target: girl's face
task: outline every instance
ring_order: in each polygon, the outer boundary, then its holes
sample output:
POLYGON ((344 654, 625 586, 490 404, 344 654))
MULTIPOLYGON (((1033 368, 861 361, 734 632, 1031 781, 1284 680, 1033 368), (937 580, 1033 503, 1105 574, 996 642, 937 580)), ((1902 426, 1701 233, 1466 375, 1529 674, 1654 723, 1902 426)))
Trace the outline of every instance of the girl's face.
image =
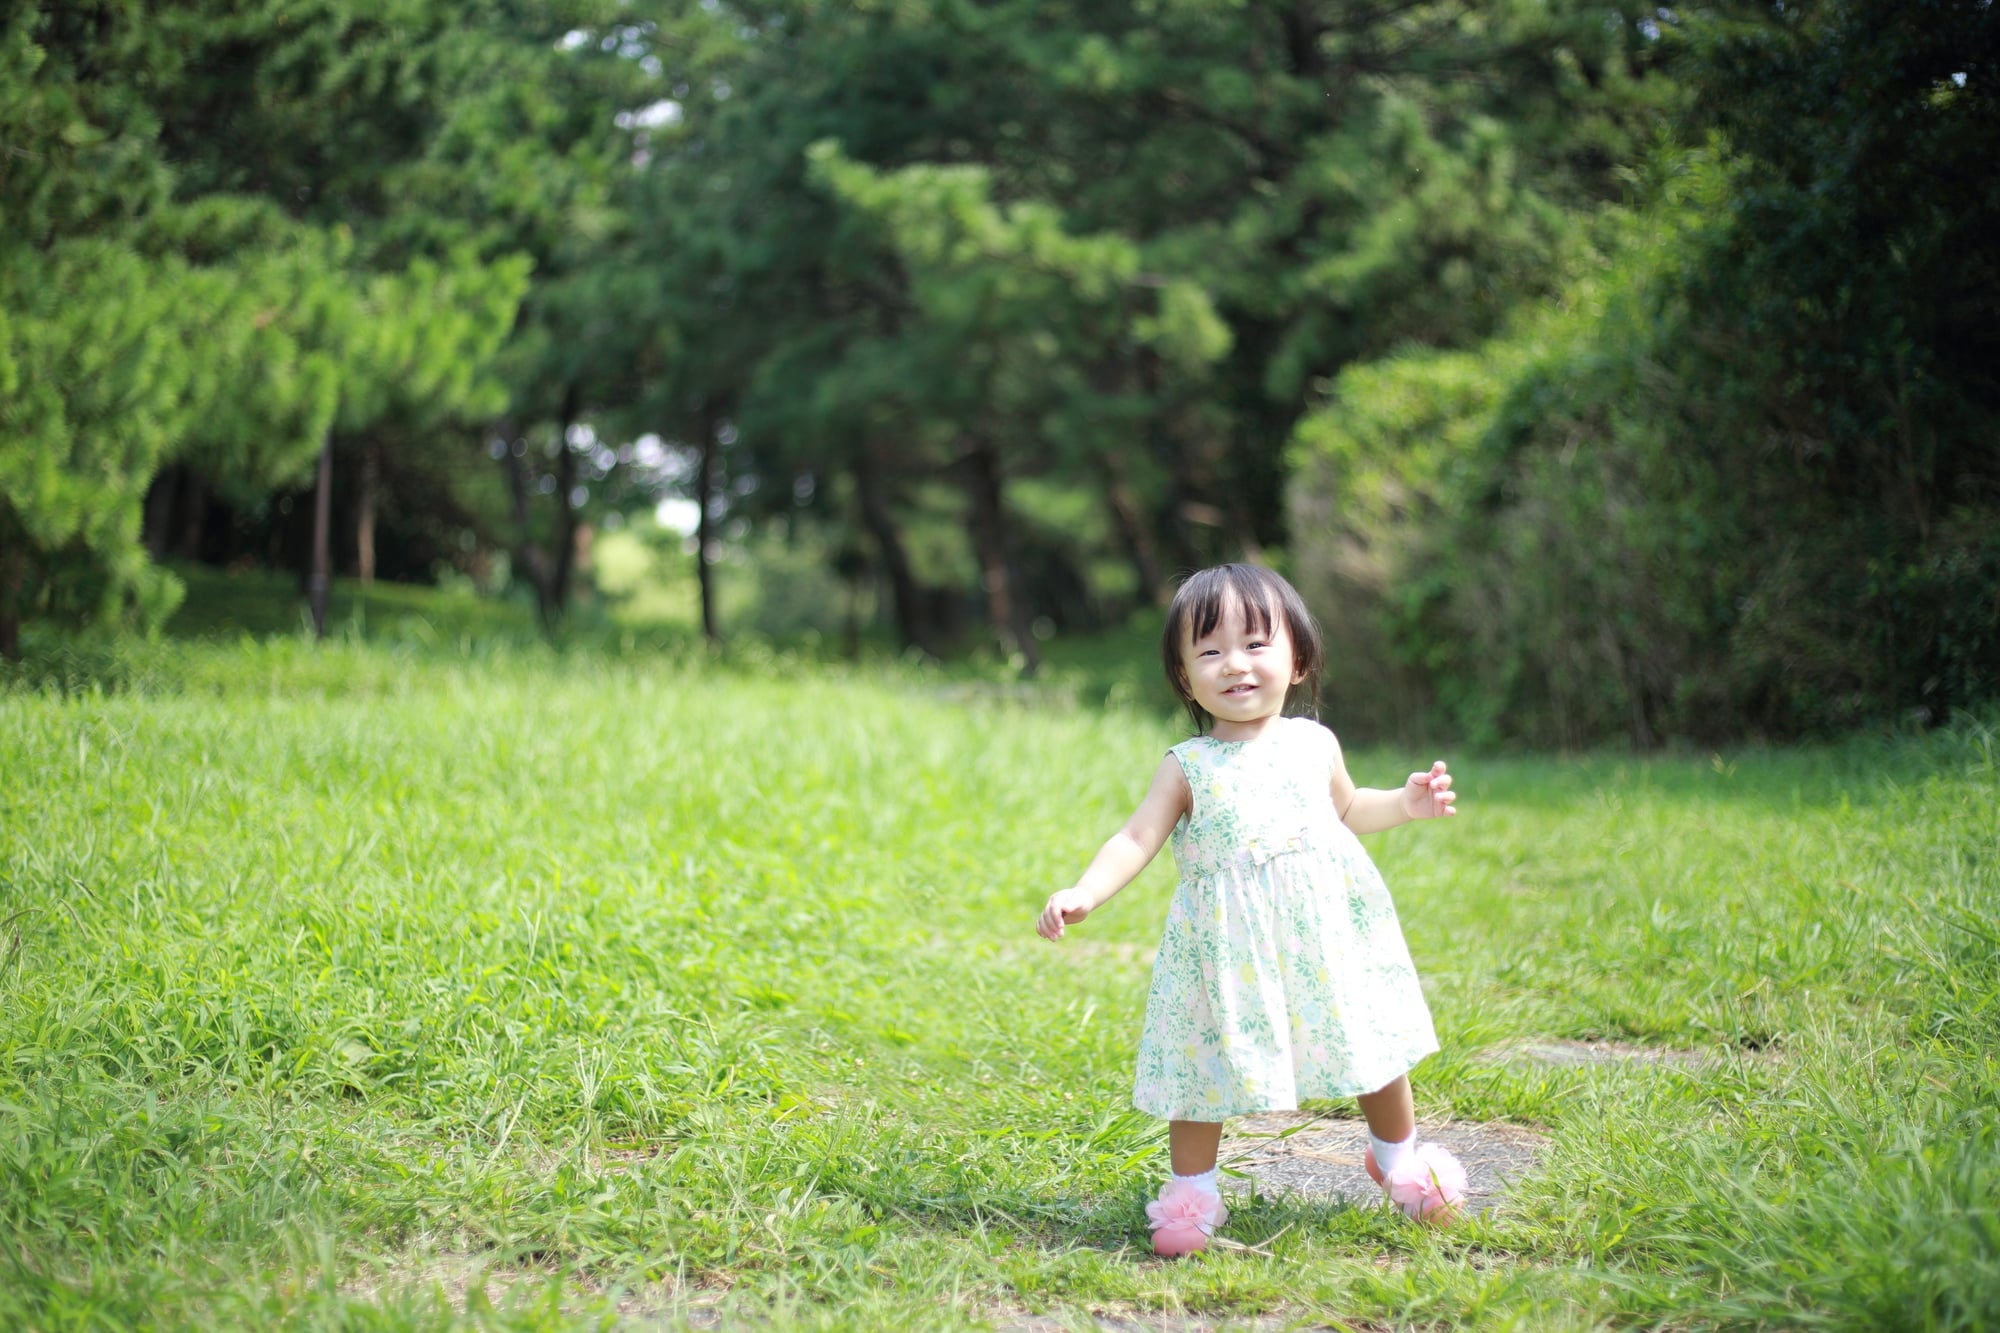
POLYGON ((1183 662, 1193 701, 1215 718, 1218 726, 1256 722, 1281 713, 1290 688, 1305 679, 1296 669, 1294 648, 1288 628, 1275 606, 1267 614, 1268 628, 1261 633, 1252 630, 1240 599, 1230 598, 1211 633, 1187 640, 1183 646, 1183 662))

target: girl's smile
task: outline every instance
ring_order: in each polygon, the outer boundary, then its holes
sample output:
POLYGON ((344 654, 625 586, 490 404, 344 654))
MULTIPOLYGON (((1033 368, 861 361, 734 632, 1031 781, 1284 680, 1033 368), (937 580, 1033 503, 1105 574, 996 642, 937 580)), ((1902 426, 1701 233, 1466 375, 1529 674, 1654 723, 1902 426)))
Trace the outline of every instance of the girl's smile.
POLYGON ((1243 740, 1253 738, 1281 714, 1289 689, 1303 678, 1296 668, 1291 634, 1277 608, 1266 608, 1256 627, 1241 600, 1233 597, 1210 632, 1192 637, 1183 649, 1183 662, 1193 699, 1215 719, 1212 735, 1221 740, 1243 740))

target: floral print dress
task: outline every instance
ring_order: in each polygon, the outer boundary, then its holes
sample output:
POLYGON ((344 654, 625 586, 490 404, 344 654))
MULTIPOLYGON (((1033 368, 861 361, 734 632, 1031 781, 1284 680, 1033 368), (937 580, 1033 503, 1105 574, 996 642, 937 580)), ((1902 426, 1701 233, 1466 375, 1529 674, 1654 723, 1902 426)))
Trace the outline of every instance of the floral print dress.
POLYGON ((1358 839, 1337 817, 1329 789, 1337 751, 1331 733, 1307 718, 1283 718, 1252 740, 1237 743, 1199 736, 1172 748, 1192 791, 1192 808, 1171 837, 1180 876, 1155 962, 1138 1059, 1134 1105, 1161 1118, 1212 1122, 1255 1111, 1295 1108, 1301 1099, 1344 1097, 1380 1089, 1438 1048, 1432 1022, 1387 889, 1358 839))

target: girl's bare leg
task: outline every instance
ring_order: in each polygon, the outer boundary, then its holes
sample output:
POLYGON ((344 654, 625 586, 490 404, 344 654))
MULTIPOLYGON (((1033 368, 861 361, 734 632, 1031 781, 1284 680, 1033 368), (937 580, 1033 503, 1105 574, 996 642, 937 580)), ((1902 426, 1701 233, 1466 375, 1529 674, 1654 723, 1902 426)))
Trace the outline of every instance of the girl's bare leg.
MULTIPOLYGON (((1414 1102, 1407 1076, 1402 1076, 1382 1088, 1357 1098, 1371 1133, 1383 1141, 1400 1143, 1410 1138, 1415 1129, 1414 1102)), ((1176 1175, 1192 1175, 1204 1173, 1216 1165, 1223 1126, 1221 1122, 1175 1120, 1169 1123, 1169 1138, 1172 1169, 1176 1175)))
POLYGON ((1371 1134, 1387 1143, 1401 1143, 1409 1139, 1415 1130, 1413 1097, 1407 1076, 1400 1077, 1372 1093, 1360 1095, 1357 1099, 1371 1134))
POLYGON ((1216 1167, 1223 1123, 1175 1120, 1169 1122, 1169 1141, 1173 1173, 1180 1175, 1197 1175, 1216 1167))

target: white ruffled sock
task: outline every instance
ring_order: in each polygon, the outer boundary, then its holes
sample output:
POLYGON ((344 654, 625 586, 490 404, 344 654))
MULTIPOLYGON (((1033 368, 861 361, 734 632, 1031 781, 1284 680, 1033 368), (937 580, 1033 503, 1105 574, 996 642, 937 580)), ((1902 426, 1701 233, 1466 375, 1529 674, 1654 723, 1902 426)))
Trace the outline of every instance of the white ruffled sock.
POLYGON ((1186 1175, 1172 1174, 1171 1178, 1173 1182, 1189 1184, 1209 1195, 1219 1198, 1219 1166, 1200 1173, 1186 1175))
POLYGON ((1414 1130, 1405 1140, 1398 1142, 1386 1141, 1375 1136, 1371 1131, 1368 1137, 1377 1165, 1385 1176, 1392 1172, 1405 1156, 1414 1150, 1417 1142, 1417 1136, 1414 1130))

